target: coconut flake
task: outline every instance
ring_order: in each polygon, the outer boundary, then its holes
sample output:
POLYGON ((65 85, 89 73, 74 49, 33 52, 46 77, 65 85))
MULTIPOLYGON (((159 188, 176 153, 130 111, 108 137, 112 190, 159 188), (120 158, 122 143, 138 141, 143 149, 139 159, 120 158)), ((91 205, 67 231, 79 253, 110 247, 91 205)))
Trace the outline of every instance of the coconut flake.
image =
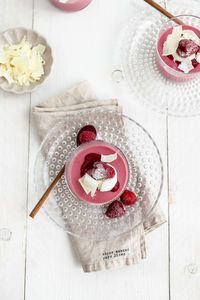
POLYGON ((90 188, 87 187, 84 183, 84 175, 81 179, 80 177, 79 180, 78 180, 80 184, 84 190, 87 195, 90 193, 90 188))
POLYGON ((91 177, 90 175, 86 173, 84 176, 79 179, 79 182, 87 195, 91 192, 91 196, 94 197, 95 194, 99 184, 99 182, 91 177))
POLYGON ((171 34, 169 34, 166 40, 163 45, 163 56, 173 55, 176 51, 182 34, 182 26, 175 26, 173 29, 171 34))
POLYGON ((107 163, 109 163, 115 161, 117 158, 117 153, 113 153, 115 154, 105 155, 101 155, 101 161, 107 163))
POLYGON ((184 61, 183 61, 179 64, 178 68, 184 72, 186 74, 187 74, 193 69, 194 69, 193 65, 192 64, 191 58, 193 55, 192 56, 185 58, 184 61))

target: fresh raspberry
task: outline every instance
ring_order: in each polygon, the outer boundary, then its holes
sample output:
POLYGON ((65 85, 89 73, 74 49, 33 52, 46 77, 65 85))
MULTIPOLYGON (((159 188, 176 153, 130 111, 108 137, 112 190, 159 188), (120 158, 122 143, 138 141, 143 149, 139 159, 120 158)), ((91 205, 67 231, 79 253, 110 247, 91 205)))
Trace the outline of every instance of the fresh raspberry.
POLYGON ((96 153, 88 153, 90 154, 86 155, 85 159, 81 167, 81 177, 85 175, 85 173, 86 173, 90 170, 92 170, 93 166, 94 163, 100 161, 101 159, 101 155, 96 153))
POLYGON ((196 59, 194 59, 191 61, 194 68, 198 66, 199 64, 196 59))
POLYGON ((174 59, 172 55, 168 55, 167 57, 171 60, 173 60, 174 59))
POLYGON ((79 146, 81 144, 80 137, 83 132, 92 132, 94 134, 93 137, 94 137, 95 134, 95 138, 96 138, 97 133, 95 127, 92 125, 87 125, 83 127, 79 130, 79 131, 77 135, 77 146, 79 146))
POLYGON ((96 136, 94 132, 90 131, 84 131, 82 132, 81 132, 79 136, 79 140, 80 144, 81 144, 92 141, 96 139, 96 136))
POLYGON ((125 210, 123 205, 120 201, 116 200, 112 202, 108 207, 106 212, 106 216, 109 218, 117 218, 123 216, 125 214, 125 210))
POLYGON ((184 57, 184 58, 192 55, 193 54, 197 53, 199 51, 199 47, 195 42, 191 40, 183 39, 182 41, 181 39, 178 45, 177 52, 179 56, 184 57))
POLYGON ((131 205, 135 204, 135 203, 137 200, 137 196, 131 191, 127 190, 126 189, 120 197, 120 199, 124 205, 131 205))
POLYGON ((115 192, 119 189, 120 185, 118 180, 116 184, 111 191, 111 192, 115 192))
POLYGON ((101 180, 106 179, 113 178, 115 174, 115 170, 109 164, 102 162, 96 162, 93 164, 92 177, 97 180, 101 180))

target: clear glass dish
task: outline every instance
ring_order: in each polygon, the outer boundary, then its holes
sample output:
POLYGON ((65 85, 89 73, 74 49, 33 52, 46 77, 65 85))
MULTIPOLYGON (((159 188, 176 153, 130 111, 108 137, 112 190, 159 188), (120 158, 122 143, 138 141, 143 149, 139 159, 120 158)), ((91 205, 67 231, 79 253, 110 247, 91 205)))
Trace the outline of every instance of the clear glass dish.
POLYGON ((110 219, 105 216, 105 212, 108 205, 97 206, 88 204, 76 198, 70 191, 63 176, 44 205, 44 209, 48 216, 59 226, 69 233, 80 238, 95 240, 104 240, 113 238, 131 230, 143 222, 156 205, 159 199, 161 193, 163 182, 163 167, 161 157, 158 149, 154 141, 145 129, 133 120, 116 112, 103 109, 93 109, 71 116, 69 115, 63 122, 59 123, 51 130, 42 143, 35 162, 35 185, 38 199, 39 199, 51 182, 76 148, 76 135, 80 128, 87 124, 91 124, 95 126, 98 134, 97 138, 118 147, 126 157, 129 167, 129 178, 127 188, 132 188, 138 196, 138 202, 133 206, 126 207, 126 213, 122 218, 110 219))
MULTIPOLYGON (((168 79, 161 73, 156 60, 156 47, 158 34, 163 25, 167 20, 165 17, 152 15, 143 14, 143 15, 131 19, 124 31, 120 40, 120 47, 121 65, 122 73, 132 91, 137 99, 142 103, 148 104, 153 109, 166 114, 174 116, 182 116, 182 117, 199 115, 200 111, 200 99, 198 96, 198 92, 200 84, 200 74, 195 74, 196 76, 190 80, 182 82, 173 81, 168 79)), ((200 18, 188 15, 184 12, 184 21, 195 27, 200 28, 200 18)), ((176 11, 176 15, 183 14, 176 11)))

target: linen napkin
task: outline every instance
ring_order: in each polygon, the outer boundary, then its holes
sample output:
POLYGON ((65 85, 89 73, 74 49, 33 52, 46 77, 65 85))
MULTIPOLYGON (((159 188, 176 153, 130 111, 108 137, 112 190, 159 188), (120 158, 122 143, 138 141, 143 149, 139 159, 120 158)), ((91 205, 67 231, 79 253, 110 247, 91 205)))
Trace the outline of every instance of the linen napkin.
MULTIPOLYGON (((142 259, 146 258, 146 251, 145 234, 153 230, 165 222, 166 222, 165 216, 158 206, 157 206, 146 221, 135 229, 127 233, 121 235, 113 240, 99 241, 84 240, 71 236, 73 247, 79 256, 84 272, 90 272, 104 270, 116 267, 138 263, 142 259)), ((69 89, 63 94, 57 97, 52 98, 33 108, 33 111, 39 136, 42 140, 47 132, 58 122, 65 118, 70 114, 75 114, 81 111, 99 107, 106 107, 115 111, 122 112, 122 108, 118 104, 117 99, 99 100, 95 95, 88 82, 84 81, 76 85, 69 89)))

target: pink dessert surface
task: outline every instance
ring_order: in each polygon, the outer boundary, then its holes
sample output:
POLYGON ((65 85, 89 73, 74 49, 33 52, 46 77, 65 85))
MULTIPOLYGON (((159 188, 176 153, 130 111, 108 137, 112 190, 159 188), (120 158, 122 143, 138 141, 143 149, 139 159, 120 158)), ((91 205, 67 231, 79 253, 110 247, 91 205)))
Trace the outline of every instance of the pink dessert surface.
POLYGON ((102 141, 94 141, 80 145, 72 156, 68 164, 66 164, 65 173, 65 178, 72 194, 78 198, 86 202, 91 204, 100 205, 108 203, 114 200, 120 196, 126 187, 128 179, 128 165, 127 161, 122 153, 119 149, 114 146, 102 141), (79 180, 83 175, 82 167, 84 164, 85 158, 92 153, 96 155, 97 159, 101 155, 110 155, 117 152, 117 159, 108 164, 114 167, 117 172, 118 188, 114 189, 110 191, 102 192, 98 189, 92 198, 91 194, 86 194, 79 182, 79 180))
POLYGON ((73 11, 77 11, 82 9, 89 5, 92 0, 68 0, 68 1, 66 0, 66 3, 63 2, 65 1, 54 0, 50 0, 55 6, 62 10, 73 11))
MULTIPOLYGON (((183 74, 184 75, 189 75, 183 73, 183 71, 178 68, 180 62, 174 61, 173 56, 170 55, 166 56, 163 55, 163 48, 164 44, 167 39, 168 35, 172 33, 173 27, 169 28, 159 37, 157 44, 157 51, 159 56, 164 64, 160 63, 160 67, 164 69, 165 73, 167 70, 167 68, 163 65, 165 65, 178 72, 183 74)), ((193 31, 200 39, 200 30, 192 26, 186 25, 182 25, 182 29, 185 30, 189 30, 193 31)), ((200 63, 198 63, 195 59, 191 61, 194 68, 189 73, 189 74, 198 72, 200 71, 200 63)), ((181 44, 179 45, 179 49, 177 49, 177 54, 180 54, 180 50, 181 44)), ((185 42, 190 42, 194 43, 190 40, 189 40, 185 42)), ((184 44, 184 40, 183 43, 181 40, 182 44, 184 44)), ((174 73, 170 73, 173 75, 174 75, 174 73)))

